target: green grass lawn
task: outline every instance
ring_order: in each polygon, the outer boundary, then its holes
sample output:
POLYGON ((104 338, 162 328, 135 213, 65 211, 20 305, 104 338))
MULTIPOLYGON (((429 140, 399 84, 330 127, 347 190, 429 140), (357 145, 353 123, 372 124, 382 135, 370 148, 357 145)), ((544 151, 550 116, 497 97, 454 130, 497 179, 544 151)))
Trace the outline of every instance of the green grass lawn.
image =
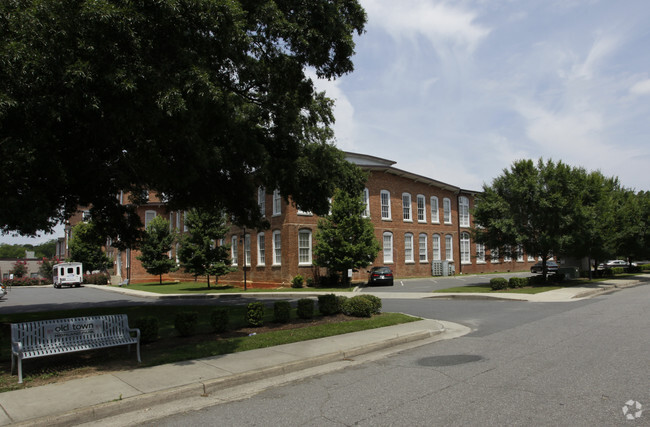
POLYGON ((291 314, 291 323, 308 322, 295 329, 280 329, 282 325, 273 323, 273 309, 270 305, 265 308, 264 328, 257 328, 255 336, 248 336, 246 328, 251 328, 245 320, 246 306, 230 306, 228 330, 225 334, 215 334, 211 329, 210 316, 216 305, 188 306, 173 306, 143 305, 124 307, 106 307, 33 313, 5 314, 0 316, 0 392, 34 386, 82 375, 100 374, 105 371, 131 369, 244 351, 388 326, 415 321, 420 319, 397 313, 384 313, 368 318, 356 318, 346 321, 335 321, 325 324, 318 324, 320 320, 326 320, 317 311, 313 322, 297 319, 295 307, 291 314), (159 319, 159 340, 141 346, 142 364, 137 363, 133 350, 129 353, 126 346, 31 359, 23 363, 24 385, 17 385, 17 375, 10 375, 10 323, 101 314, 128 314, 130 327, 134 327, 138 318, 153 316, 159 319), (180 337, 175 329, 174 323, 177 312, 194 311, 198 313, 198 324, 196 334, 190 337, 180 337))
POLYGON ((246 291, 241 287, 231 285, 213 284, 208 288, 206 283, 200 282, 163 282, 162 286, 159 282, 152 282, 148 283, 135 283, 127 286, 128 289, 163 294, 181 294, 226 293, 246 293, 269 292, 351 292, 353 288, 349 287, 333 288, 316 288, 312 287, 294 288, 289 287, 267 288, 254 288, 248 287, 246 291))

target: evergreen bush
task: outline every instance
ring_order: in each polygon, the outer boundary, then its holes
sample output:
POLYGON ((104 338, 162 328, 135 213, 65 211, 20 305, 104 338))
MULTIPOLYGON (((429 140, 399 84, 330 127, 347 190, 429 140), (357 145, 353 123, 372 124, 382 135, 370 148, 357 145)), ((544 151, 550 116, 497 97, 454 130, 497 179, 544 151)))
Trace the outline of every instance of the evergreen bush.
POLYGON ((279 323, 289 323, 291 316, 291 304, 287 301, 275 301, 274 304, 274 322, 279 323))
POLYGON ((302 275, 299 274, 294 277, 293 276, 291 287, 294 288, 302 288, 303 286, 304 279, 302 275))
POLYGON ((347 315, 357 317, 371 317, 373 313, 374 308, 373 304, 370 300, 365 298, 361 296, 356 296, 347 299, 344 303, 343 308, 343 312, 347 315))
POLYGON ((298 300, 297 305, 297 314, 299 318, 304 319, 309 319, 313 318, 314 312, 314 301, 311 299, 306 298, 298 300))
POLYGON ((224 308, 215 308, 211 313, 210 321, 213 332, 220 333, 226 331, 229 323, 229 313, 228 309, 224 308))
POLYGON ((332 294, 327 294, 323 295, 318 295, 318 307, 321 314, 327 316, 336 314, 340 312, 340 307, 336 295, 332 294))
POLYGON ((175 328, 180 336, 187 337, 191 336, 195 334, 198 323, 198 312, 192 311, 178 312, 175 318, 175 328))
POLYGON ((140 329, 140 337, 141 343, 146 344, 158 340, 159 326, 159 321, 157 317, 153 316, 149 316, 136 319, 135 324, 135 328, 140 329))
POLYGON ((381 313, 382 306, 382 302, 380 298, 376 296, 368 294, 363 294, 358 296, 365 299, 369 301, 372 305, 372 314, 377 314, 381 313))
POLYGON ((492 290, 503 290, 507 288, 508 286, 508 280, 504 278, 500 277, 496 277, 498 278, 492 278, 490 281, 490 286, 492 290))
POLYGON ((247 308, 246 319, 249 325, 257 327, 263 326, 264 322, 263 317, 264 319, 264 313, 265 307, 263 303, 259 302, 248 303, 247 308))

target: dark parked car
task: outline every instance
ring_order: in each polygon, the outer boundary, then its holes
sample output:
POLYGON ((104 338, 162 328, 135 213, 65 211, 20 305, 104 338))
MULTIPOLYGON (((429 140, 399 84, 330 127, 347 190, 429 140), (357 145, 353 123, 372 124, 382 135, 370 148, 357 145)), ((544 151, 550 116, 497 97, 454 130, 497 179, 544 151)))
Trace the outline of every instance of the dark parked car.
MULTIPOLYGON (((548 274, 552 274, 557 272, 559 268, 558 264, 555 261, 551 260, 546 261, 547 269, 548 274)), ((541 260, 531 267, 530 271, 534 274, 542 274, 543 272, 543 268, 541 260)))
POLYGON ((383 266, 379 267, 373 267, 369 272, 368 285, 385 285, 394 286, 394 279, 392 270, 388 267, 383 266))

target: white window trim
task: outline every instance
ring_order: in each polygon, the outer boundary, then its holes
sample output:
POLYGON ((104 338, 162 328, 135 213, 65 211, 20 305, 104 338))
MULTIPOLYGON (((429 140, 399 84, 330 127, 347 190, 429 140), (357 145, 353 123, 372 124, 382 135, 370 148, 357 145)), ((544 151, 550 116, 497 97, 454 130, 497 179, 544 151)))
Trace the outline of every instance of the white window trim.
POLYGON ((459 219, 460 227, 470 227, 469 201, 468 197, 460 196, 458 200, 459 204, 459 219))
POLYGON ((251 242, 251 238, 250 234, 245 234, 244 239, 244 266, 251 266, 252 264, 251 242))
POLYGON ((451 199, 447 198, 443 198, 443 216, 444 224, 452 224, 452 214, 451 199))
POLYGON ((273 248, 273 260, 272 265, 277 266, 281 265, 282 260, 282 256, 281 249, 282 251, 282 246, 281 231, 277 230, 273 232, 272 240, 273 248), (278 259, 278 251, 279 253, 279 262, 278 259), (277 244, 275 243, 279 243, 279 247, 277 244))
POLYGON ((441 247, 441 236, 438 234, 433 234, 432 237, 432 260, 435 261, 440 261, 442 260, 441 247), (437 251, 437 255, 436 257, 436 253, 437 251))
POLYGON ((402 193, 402 208, 403 206, 402 213, 402 218, 404 222, 413 222, 412 201, 411 194, 409 193, 402 193), (408 198, 408 203, 405 203, 405 198, 408 198), (407 217, 408 214, 408 219, 407 217))
POLYGON ((418 258, 420 263, 428 263, 428 243, 427 234, 423 233, 420 233, 418 237, 418 246, 419 254, 418 258), (422 248, 422 243, 424 243, 424 248, 422 248), (422 239, 424 239, 424 242, 422 242, 422 239), (424 256, 424 259, 421 258, 424 256))
POLYGON ((382 242, 382 248, 384 264, 393 264, 394 260, 394 244, 393 234, 390 232, 384 232, 382 242), (386 238, 389 238, 390 244, 390 251, 387 257, 386 244, 386 238))
POLYGON ((453 236, 449 234, 445 235, 445 260, 450 261, 454 261, 453 256, 453 236))
POLYGON ((146 210, 145 213, 145 231, 151 221, 157 216, 157 212, 154 210, 146 210))
POLYGON ((439 211, 439 200, 437 196, 432 196, 431 198, 430 196, 431 216, 431 222, 436 224, 440 224, 439 211), (435 213, 434 210, 434 205, 435 207, 435 213))
POLYGON ((257 265, 260 266, 265 266, 266 244, 265 234, 264 232, 260 232, 257 236, 257 265), (263 249, 263 254, 262 252, 263 249))
POLYGON ((312 266, 312 231, 309 229, 301 229, 298 233, 298 266, 312 266), (308 261, 300 261, 301 255, 301 249, 306 249, 300 246, 300 234, 308 234, 308 247, 306 248, 308 252, 308 261))
POLYGON ((466 265, 471 264, 471 242, 469 233, 463 232, 460 236, 460 250, 461 264, 466 265))
POLYGON ((264 217, 266 216, 266 207, 265 203, 266 197, 266 193, 264 187, 259 186, 258 191, 258 205, 260 209, 261 216, 264 217))
POLYGON ((414 259, 413 234, 411 233, 406 233, 404 236, 404 260, 405 264, 413 264, 415 263, 414 259), (409 251, 410 248, 410 253, 409 251))
POLYGON ((420 194, 419 193, 416 197, 416 205, 417 213, 416 211, 417 221, 420 223, 426 223, 426 199, 424 195, 420 194), (421 202, 422 207, 420 210, 420 203, 421 202), (422 215, 420 215, 420 212, 422 212, 422 215))
POLYGON ((390 192, 387 190, 381 190, 380 195, 381 217, 382 220, 389 221, 392 219, 391 206, 391 201, 390 192), (384 216, 384 206, 386 206, 387 214, 388 215, 384 216), (386 195, 387 205, 384 205, 384 195, 386 195))
POLYGON ((277 216, 281 215, 282 211, 282 199, 279 190, 274 190, 273 195, 272 204, 273 202, 272 210, 272 216, 277 216))
POLYGON ((363 193, 363 198, 365 206, 365 209, 361 217, 368 218, 370 217, 370 209, 369 192, 368 188, 364 188, 363 193))
POLYGON ((238 265, 238 236, 234 234, 231 238, 231 257, 233 267, 238 265))
POLYGON ((475 244, 476 252, 476 264, 486 264, 486 258, 485 245, 481 243, 477 243, 475 244))
POLYGON ((490 261, 493 265, 494 264, 500 263, 499 249, 490 249, 490 261))

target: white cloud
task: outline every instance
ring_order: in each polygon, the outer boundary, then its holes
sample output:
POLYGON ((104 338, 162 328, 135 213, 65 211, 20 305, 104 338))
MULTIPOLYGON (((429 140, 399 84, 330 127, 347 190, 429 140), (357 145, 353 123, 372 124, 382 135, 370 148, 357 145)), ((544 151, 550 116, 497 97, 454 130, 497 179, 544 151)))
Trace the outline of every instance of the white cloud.
POLYGON ((650 95, 650 79, 640 81, 635 84, 630 88, 630 92, 635 95, 650 95))

